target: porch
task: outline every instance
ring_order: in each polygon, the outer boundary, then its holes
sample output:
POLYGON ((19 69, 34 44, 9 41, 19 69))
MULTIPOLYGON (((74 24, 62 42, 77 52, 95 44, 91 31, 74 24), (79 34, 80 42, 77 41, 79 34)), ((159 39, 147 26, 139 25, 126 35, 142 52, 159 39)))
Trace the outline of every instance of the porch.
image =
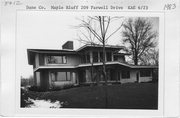
MULTIPOLYGON (((121 83, 129 83, 138 82, 136 83, 147 82, 152 81, 153 75, 153 68, 133 68, 118 64, 108 65, 107 63, 106 68, 106 72, 107 82, 108 84, 121 83)), ((104 78, 103 77, 103 71, 102 65, 92 65, 90 66, 82 67, 78 69, 78 76, 79 84, 104 84, 105 82, 104 78)))

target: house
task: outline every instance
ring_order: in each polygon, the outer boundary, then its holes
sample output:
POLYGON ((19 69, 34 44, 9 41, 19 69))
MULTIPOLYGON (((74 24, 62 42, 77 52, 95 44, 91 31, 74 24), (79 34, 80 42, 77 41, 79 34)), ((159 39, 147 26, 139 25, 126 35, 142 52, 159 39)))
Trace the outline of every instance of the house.
MULTIPOLYGON (((85 45, 76 50, 73 50, 73 41, 68 41, 62 46, 62 50, 40 49, 27 49, 28 59, 28 63, 33 66, 34 77, 35 81, 35 85, 40 87, 44 89, 48 89, 65 86, 66 85, 74 85, 94 83, 102 83, 104 82, 102 74, 102 57, 103 59, 102 45, 85 45)), ((106 65, 107 79, 108 83, 119 82, 119 83, 136 82, 146 82, 151 81, 153 76, 152 71, 158 68, 157 66, 137 66, 128 64, 125 59, 125 56, 130 55, 126 53, 120 53, 120 51, 125 48, 122 46, 118 46, 106 45, 105 49, 106 51, 106 57, 105 55, 106 65)))

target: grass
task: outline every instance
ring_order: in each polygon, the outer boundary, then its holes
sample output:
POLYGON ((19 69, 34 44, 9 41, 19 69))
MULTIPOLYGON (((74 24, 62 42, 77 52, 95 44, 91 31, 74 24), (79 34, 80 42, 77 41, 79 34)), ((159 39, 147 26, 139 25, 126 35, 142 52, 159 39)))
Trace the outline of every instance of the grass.
MULTIPOLYGON (((64 102, 63 107, 66 108, 103 108, 124 109, 157 109, 158 107, 158 84, 156 83, 131 83, 127 84, 109 85, 107 87, 107 103, 106 105, 105 98, 105 86, 94 86, 78 87, 64 90, 47 92, 35 92, 29 91, 25 98, 29 97, 35 99, 40 99, 51 100, 52 102, 57 100, 61 102, 64 102)), ((24 106, 26 105, 22 105, 20 106, 24 106)))

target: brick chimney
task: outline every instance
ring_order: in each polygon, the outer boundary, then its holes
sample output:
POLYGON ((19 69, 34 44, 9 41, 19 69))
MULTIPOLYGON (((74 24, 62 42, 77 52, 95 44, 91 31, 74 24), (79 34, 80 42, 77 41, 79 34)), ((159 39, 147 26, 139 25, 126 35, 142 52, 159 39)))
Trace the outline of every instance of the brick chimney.
POLYGON ((62 49, 68 49, 73 50, 73 41, 67 41, 66 43, 62 45, 62 49))

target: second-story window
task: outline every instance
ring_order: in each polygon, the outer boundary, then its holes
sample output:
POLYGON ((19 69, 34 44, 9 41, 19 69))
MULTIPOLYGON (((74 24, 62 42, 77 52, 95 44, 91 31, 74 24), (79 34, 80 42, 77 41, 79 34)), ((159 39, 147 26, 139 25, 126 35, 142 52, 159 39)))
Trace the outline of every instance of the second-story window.
POLYGON ((93 52, 93 62, 98 62, 98 52, 93 52))
POLYGON ((103 52, 100 52, 100 62, 104 61, 103 60, 103 52))
POLYGON ((67 61, 66 56, 47 56, 47 64, 63 64, 67 63, 67 61))
POLYGON ((86 55, 86 63, 90 63, 90 54, 89 51, 86 55))
POLYGON ((116 55, 114 55, 114 61, 118 61, 118 56, 116 55))
POLYGON ((111 52, 107 52, 106 55, 107 61, 112 61, 112 56, 111 52))

